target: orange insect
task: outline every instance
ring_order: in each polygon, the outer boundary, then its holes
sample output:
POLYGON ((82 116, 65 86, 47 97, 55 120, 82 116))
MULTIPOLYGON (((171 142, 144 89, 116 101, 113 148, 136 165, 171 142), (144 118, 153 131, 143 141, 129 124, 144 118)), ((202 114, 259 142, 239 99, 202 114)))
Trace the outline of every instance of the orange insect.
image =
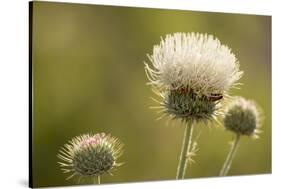
POLYGON ((212 101, 217 101, 223 98, 223 95, 219 94, 212 94, 206 97, 208 98, 208 99, 212 101))

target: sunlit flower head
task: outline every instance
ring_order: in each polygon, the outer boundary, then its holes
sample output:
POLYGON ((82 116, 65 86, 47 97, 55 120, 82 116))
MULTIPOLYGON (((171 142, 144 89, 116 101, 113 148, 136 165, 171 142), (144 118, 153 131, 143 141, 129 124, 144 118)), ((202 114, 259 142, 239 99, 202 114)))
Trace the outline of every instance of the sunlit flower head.
POLYGON ((60 160, 59 165, 61 166, 61 170, 65 173, 69 173, 68 179, 75 177, 81 181, 85 181, 93 180, 97 176, 107 173, 111 174, 111 171, 115 168, 121 165, 121 163, 117 163, 117 159, 122 155, 123 149, 123 145, 118 139, 103 133, 93 134, 86 134, 72 138, 68 143, 64 145, 59 152, 58 157, 60 160))
POLYGON ((235 56, 227 46, 221 44, 219 40, 210 35, 197 33, 176 33, 171 35, 167 35, 165 39, 162 39, 159 45, 155 45, 153 49, 153 54, 149 56, 152 66, 152 67, 145 63, 145 68, 149 79, 149 83, 157 88, 176 89, 187 86, 192 89, 197 93, 208 95, 217 93, 222 94, 240 79, 242 73, 239 69, 239 64, 235 56))
POLYGON ((218 108, 218 103, 231 87, 235 86, 242 75, 242 71, 239 70, 239 64, 235 56, 227 46, 221 44, 219 40, 210 35, 197 33, 177 33, 167 35, 159 44, 154 46, 152 55, 148 55, 150 63, 145 63, 145 70, 149 80, 148 84, 152 86, 155 91, 163 98, 162 107, 164 107, 165 112, 174 118, 180 118, 186 120, 200 120, 213 118, 218 108))

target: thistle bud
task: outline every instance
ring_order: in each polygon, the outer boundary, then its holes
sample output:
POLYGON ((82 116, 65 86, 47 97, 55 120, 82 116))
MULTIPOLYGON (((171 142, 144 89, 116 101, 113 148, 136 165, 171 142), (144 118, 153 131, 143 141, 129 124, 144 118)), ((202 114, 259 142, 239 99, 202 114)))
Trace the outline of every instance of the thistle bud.
POLYGON ((242 135, 255 136, 260 126, 260 112, 259 108, 255 102, 250 100, 247 100, 241 97, 237 97, 229 106, 224 117, 224 126, 226 129, 231 131, 237 134, 242 135))
POLYGON ((120 163, 117 163, 117 158, 122 154, 123 144, 117 139, 108 135, 102 134, 94 134, 96 135, 88 134, 82 135, 74 138, 67 144, 59 151, 58 158, 63 162, 59 162, 61 168, 64 173, 72 173, 67 179, 77 176, 81 180, 85 180, 92 179, 105 173, 109 173, 115 168, 121 165, 120 163))

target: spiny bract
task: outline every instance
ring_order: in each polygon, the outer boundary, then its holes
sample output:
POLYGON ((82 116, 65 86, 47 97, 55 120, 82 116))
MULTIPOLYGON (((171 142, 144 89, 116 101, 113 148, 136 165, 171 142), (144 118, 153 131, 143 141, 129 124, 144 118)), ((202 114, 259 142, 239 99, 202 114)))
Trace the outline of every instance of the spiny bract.
POLYGON ((198 95, 196 94, 191 90, 187 92, 179 89, 175 90, 171 90, 165 94, 164 99, 163 106, 165 110, 165 112, 173 118, 179 118, 183 120, 184 121, 191 121, 208 120, 212 119, 217 112, 215 112, 217 108, 216 106, 218 102, 216 101, 210 100, 208 96, 202 95, 198 95))

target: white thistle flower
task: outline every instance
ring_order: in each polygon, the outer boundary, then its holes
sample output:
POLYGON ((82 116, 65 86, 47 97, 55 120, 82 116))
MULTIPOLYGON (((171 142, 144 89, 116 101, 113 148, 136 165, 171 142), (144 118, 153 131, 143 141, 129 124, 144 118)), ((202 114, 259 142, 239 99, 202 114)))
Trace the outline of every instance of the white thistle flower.
POLYGON ((243 74, 239 69, 239 64, 235 56, 227 46, 221 44, 219 40, 210 35, 197 33, 176 33, 172 35, 168 34, 164 40, 162 39, 159 45, 154 46, 152 55, 148 55, 153 67, 150 67, 146 62, 145 69, 149 79, 149 83, 159 89, 175 89, 187 86, 192 89, 197 93, 208 95, 215 94, 222 94, 237 82, 243 74))
POLYGON ((219 101, 226 95, 228 90, 236 85, 243 72, 239 70, 239 64, 235 56, 227 46, 221 44, 219 40, 215 38, 211 35, 195 33, 177 33, 167 35, 165 39, 161 39, 160 44, 154 46, 152 55, 147 55, 152 65, 145 63, 145 70, 150 84, 156 92, 163 100, 160 104, 160 110, 173 118, 179 118, 185 121, 197 121, 201 120, 205 121, 216 117, 219 112, 219 101))

